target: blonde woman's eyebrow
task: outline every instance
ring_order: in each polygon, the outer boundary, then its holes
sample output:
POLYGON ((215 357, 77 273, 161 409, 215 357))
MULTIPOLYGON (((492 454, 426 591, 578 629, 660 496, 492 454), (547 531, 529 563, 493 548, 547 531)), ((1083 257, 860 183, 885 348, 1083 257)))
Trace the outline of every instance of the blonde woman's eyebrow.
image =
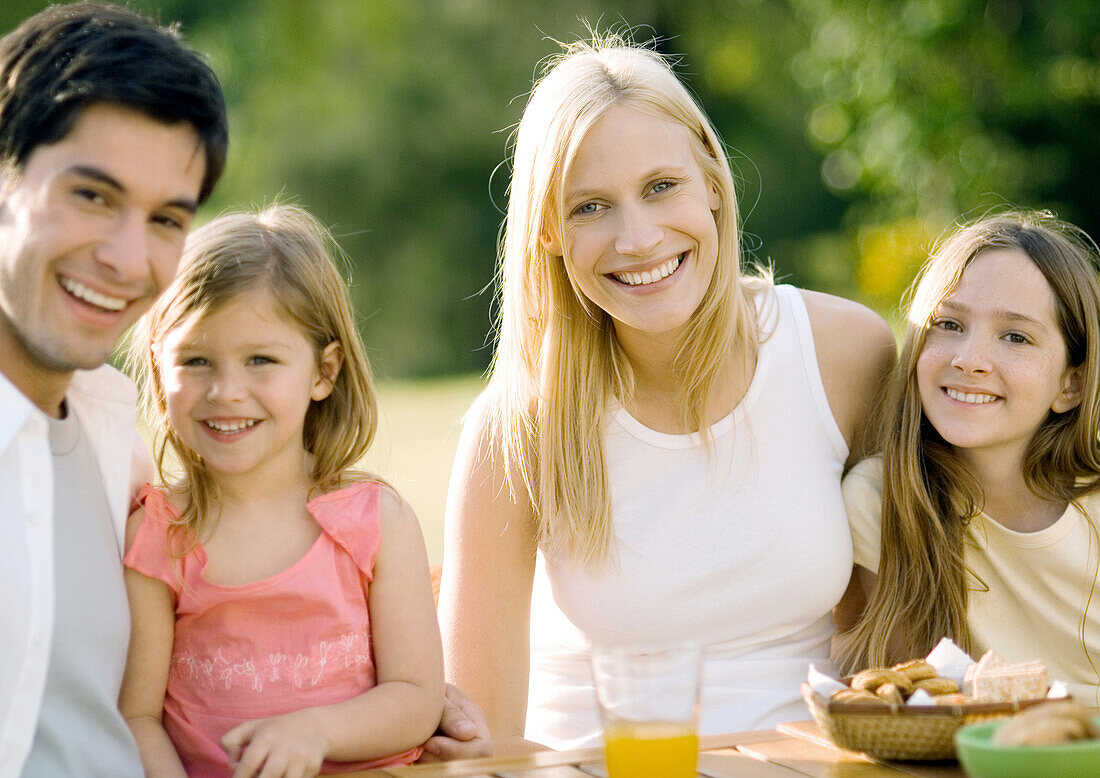
MULTIPOLYGON (((638 181, 649 183, 663 178, 686 179, 690 176, 689 168, 678 165, 663 165, 655 167, 638 177, 638 181)), ((568 203, 585 200, 603 195, 605 191, 604 187, 581 185, 583 186, 565 190, 563 200, 568 203)))

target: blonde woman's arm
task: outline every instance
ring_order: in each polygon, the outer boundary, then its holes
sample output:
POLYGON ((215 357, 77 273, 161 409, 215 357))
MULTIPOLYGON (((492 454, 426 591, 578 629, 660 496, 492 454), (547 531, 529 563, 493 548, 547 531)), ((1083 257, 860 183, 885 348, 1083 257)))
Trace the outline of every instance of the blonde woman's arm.
POLYGON ((850 467, 872 452, 868 446, 870 427, 881 401, 897 356, 896 342, 892 331, 884 319, 866 306, 832 295, 802 290, 811 325, 819 367, 827 398, 834 417, 850 448, 850 454, 846 466, 850 467))
MULTIPOLYGON (((869 308, 849 300, 831 295, 802 290, 812 329, 819 367, 827 398, 835 419, 851 450, 845 467, 851 467, 873 451, 868 443, 873 423, 896 360, 896 342, 892 331, 883 318, 869 308)), ((855 624, 865 608, 875 584, 874 574, 856 564, 845 595, 834 610, 834 621, 839 631, 844 632, 855 624)))
POLYGON ((525 725, 530 655, 529 638, 530 606, 536 549, 532 509, 525 493, 513 499, 505 480, 501 452, 492 446, 488 420, 488 404, 483 394, 468 414, 458 449, 448 495, 445 528, 444 565, 439 608, 447 679, 468 695, 485 713, 497 754, 541 747, 522 739, 525 725))

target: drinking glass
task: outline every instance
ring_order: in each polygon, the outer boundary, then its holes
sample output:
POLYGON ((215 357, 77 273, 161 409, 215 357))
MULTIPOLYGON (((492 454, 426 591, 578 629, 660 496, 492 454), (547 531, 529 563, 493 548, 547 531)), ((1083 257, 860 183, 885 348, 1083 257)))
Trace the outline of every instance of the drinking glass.
POLYGON ((658 648, 594 648, 591 652, 591 662, 602 720, 607 768, 610 778, 695 778, 698 744, 696 731, 700 685, 701 649, 693 644, 658 648))

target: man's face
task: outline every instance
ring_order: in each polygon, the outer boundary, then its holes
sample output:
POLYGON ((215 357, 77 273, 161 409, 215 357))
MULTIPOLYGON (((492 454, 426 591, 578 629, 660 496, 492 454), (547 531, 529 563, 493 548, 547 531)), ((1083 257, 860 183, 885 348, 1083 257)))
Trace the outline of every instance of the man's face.
POLYGON ((195 211, 206 163, 197 133, 189 123, 164 124, 129 108, 103 103, 84 108, 66 138, 34 149, 19 173, 0 178, 0 370, 35 401, 33 386, 67 381, 73 370, 94 368, 104 363, 125 330, 140 317, 174 276, 195 211))

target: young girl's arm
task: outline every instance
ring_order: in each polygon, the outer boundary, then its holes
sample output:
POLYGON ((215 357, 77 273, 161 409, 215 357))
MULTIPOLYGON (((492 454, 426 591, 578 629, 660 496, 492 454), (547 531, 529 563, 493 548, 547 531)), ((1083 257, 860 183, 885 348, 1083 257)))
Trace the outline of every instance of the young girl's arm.
MULTIPOLYGON (((131 633, 127 662, 118 704, 137 742, 146 775, 150 778, 185 778, 185 773, 174 747, 162 725, 163 705, 170 667, 174 639, 175 615, 171 591, 164 582, 150 578, 127 567, 124 572, 131 613, 131 633)), ((145 515, 144 508, 139 508, 128 519, 126 546, 130 547, 145 515)))
POLYGON ((264 775, 315 775, 324 759, 342 762, 386 757, 419 746, 434 733, 443 709, 442 651, 425 548, 416 515, 401 498, 385 489, 380 496, 381 541, 368 596, 377 685, 365 693, 341 703, 305 709, 288 714, 243 723, 226 734, 221 742, 237 765, 234 778, 253 776, 264 764, 264 775))

